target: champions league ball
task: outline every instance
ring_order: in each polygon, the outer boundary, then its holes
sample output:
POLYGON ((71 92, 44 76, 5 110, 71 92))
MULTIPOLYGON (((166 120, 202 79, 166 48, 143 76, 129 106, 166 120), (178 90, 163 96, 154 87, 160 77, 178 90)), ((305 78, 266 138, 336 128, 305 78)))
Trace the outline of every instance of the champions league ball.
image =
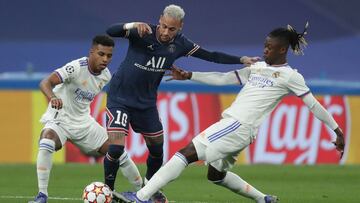
POLYGON ((111 203, 112 199, 112 194, 111 190, 106 184, 99 182, 94 182, 85 187, 85 188, 83 192, 83 196, 82 197, 84 201, 84 203, 111 203))

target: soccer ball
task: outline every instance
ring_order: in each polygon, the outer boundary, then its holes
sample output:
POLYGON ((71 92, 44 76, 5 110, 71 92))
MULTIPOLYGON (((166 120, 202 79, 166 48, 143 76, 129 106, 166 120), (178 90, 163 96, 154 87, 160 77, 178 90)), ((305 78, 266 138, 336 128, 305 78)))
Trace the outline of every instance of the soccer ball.
POLYGON ((85 187, 85 188, 83 192, 83 196, 82 197, 84 201, 84 203, 110 203, 112 200, 112 193, 110 188, 105 184, 101 182, 94 182, 85 187))

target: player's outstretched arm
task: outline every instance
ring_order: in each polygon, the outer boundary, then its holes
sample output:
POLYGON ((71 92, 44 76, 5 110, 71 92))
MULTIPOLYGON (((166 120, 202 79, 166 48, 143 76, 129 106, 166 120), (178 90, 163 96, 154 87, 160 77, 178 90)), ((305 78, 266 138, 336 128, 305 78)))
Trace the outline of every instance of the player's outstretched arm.
POLYGON ((62 105, 62 100, 59 98, 57 98, 53 91, 53 88, 57 85, 62 83, 61 79, 59 77, 56 72, 54 72, 42 80, 39 85, 40 89, 46 97, 50 100, 52 108, 59 109, 61 109, 63 104, 62 105))
POLYGON ((192 72, 186 71, 174 65, 171 69, 171 73, 168 75, 172 77, 166 81, 173 80, 191 80, 211 85, 224 85, 239 84, 239 80, 238 80, 234 71, 229 72, 225 73, 217 72, 192 72))
POLYGON ((125 37, 126 33, 126 30, 124 28, 124 23, 118 23, 111 25, 106 31, 107 34, 112 37, 125 37))
POLYGON ((151 28, 148 24, 141 22, 133 22, 129 23, 117 23, 110 26, 106 31, 106 33, 112 37, 125 37, 126 35, 126 31, 132 29, 136 28, 140 37, 142 37, 146 35, 147 34, 151 34, 152 32, 151 28))
POLYGON ((303 102, 304 102, 308 107, 315 116, 317 118, 323 122, 336 133, 337 137, 335 141, 333 142, 336 147, 337 150, 341 153, 340 157, 342 157, 344 150, 345 145, 343 132, 342 131, 334 119, 328 112, 316 99, 311 93, 309 93, 302 97, 303 102))
POLYGON ((260 57, 252 57, 244 56, 240 57, 227 54, 220 52, 211 52, 207 50, 200 47, 200 48, 193 53, 192 56, 205 60, 217 63, 226 64, 243 64, 247 66, 251 65, 260 60, 260 57))

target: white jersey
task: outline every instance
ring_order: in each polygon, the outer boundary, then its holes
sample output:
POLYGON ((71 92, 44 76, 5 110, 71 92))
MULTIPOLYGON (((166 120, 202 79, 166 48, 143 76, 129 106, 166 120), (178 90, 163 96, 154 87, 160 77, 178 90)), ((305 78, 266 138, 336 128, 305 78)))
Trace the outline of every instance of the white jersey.
POLYGON ((258 62, 251 66, 234 72, 240 83, 244 85, 244 86, 237 96, 233 104, 222 113, 225 118, 228 115, 236 119, 241 123, 252 125, 256 127, 260 125, 266 116, 273 110, 283 97, 291 92, 298 96, 306 95, 310 91, 306 84, 302 75, 288 65, 286 64, 279 66, 273 66, 269 65, 264 62, 258 62))
POLYGON ((93 74, 90 70, 88 64, 88 57, 83 57, 70 62, 62 67, 55 70, 55 71, 63 83, 56 86, 53 91, 57 97, 62 99, 63 104, 63 108, 59 110, 52 109, 49 103, 48 109, 41 119, 41 122, 45 123, 50 120, 57 120, 67 124, 73 124, 80 125, 87 122, 92 118, 90 115, 90 104, 94 98, 110 80, 111 76, 110 72, 107 67, 98 75, 93 74))

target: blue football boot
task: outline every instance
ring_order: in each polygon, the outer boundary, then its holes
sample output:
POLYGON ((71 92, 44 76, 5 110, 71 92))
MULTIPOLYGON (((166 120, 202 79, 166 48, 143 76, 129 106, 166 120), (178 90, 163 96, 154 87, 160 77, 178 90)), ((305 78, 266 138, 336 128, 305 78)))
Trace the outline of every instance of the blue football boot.
POLYGON ((47 195, 43 194, 45 193, 39 192, 37 196, 36 196, 34 200, 27 202, 30 203, 47 203, 47 199, 48 199, 47 195))

